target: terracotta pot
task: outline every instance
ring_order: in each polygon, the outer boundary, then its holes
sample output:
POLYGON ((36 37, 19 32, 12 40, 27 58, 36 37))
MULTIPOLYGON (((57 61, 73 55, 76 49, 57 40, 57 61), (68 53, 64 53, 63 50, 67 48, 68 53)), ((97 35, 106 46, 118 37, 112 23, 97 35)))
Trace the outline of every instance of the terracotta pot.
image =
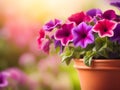
POLYGON ((81 90, 120 90, 120 59, 116 60, 117 59, 104 60, 106 59, 97 60, 93 60, 92 63, 91 67, 89 67, 85 65, 84 66, 83 59, 75 59, 74 61, 75 65, 74 66, 77 70, 79 74, 79 77, 81 86, 81 90))

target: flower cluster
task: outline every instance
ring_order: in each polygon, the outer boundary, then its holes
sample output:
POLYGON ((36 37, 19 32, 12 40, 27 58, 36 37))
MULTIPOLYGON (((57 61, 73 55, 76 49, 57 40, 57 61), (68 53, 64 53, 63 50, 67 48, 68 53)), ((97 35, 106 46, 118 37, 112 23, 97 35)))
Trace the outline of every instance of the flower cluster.
MULTIPOLYGON (((91 9, 87 11, 86 12, 82 11, 71 15, 65 22, 61 22, 63 21, 57 19, 51 20, 44 25, 43 26, 39 33, 39 35, 38 42, 40 47, 44 52, 49 53, 51 43, 52 45, 52 42, 57 50, 59 49, 63 61, 67 61, 66 62, 68 65, 70 61, 72 58, 84 58, 84 63, 89 66, 91 64, 91 60, 94 58, 120 58, 120 35, 120 16, 116 14, 117 13, 113 10, 107 10, 103 12, 99 9, 91 9)), ((111 3, 112 5, 116 6, 119 4, 117 3, 111 3)))

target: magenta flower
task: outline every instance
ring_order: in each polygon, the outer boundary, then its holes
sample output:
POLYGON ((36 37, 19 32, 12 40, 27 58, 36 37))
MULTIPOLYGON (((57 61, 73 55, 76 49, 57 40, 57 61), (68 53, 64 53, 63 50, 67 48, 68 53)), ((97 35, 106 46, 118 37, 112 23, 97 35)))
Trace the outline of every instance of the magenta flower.
POLYGON ((92 33, 92 29, 91 31, 92 28, 93 27, 88 25, 84 22, 80 23, 79 25, 73 29, 72 33, 74 38, 73 37, 73 42, 76 47, 80 46, 80 47, 84 48, 88 46, 87 45, 94 42, 94 37, 92 33))
POLYGON ((1 87, 6 87, 8 84, 7 78, 9 74, 5 72, 0 72, 0 87, 3 88, 1 87))
POLYGON ((99 15, 102 15, 102 11, 99 9, 91 9, 86 12, 87 14, 88 15, 92 17, 99 15))
POLYGON ((61 26, 61 21, 57 19, 53 19, 55 20, 51 20, 44 25, 43 28, 43 29, 47 31, 51 31, 55 28, 61 26))
POLYGON ((45 39, 41 47, 41 51, 42 49, 45 53, 49 54, 50 46, 50 42, 51 44, 50 40, 46 39, 45 39))
POLYGON ((39 36, 37 40, 40 47, 41 47, 42 42, 45 36, 45 31, 42 29, 40 29, 39 34, 39 36))
POLYGON ((55 35, 55 39, 58 40, 60 40, 63 46, 68 45, 69 42, 73 40, 72 32, 71 32, 74 26, 73 23, 69 23, 71 24, 63 24, 62 28, 56 31, 55 35))
POLYGON ((116 14, 114 10, 108 10, 104 12, 102 16, 105 20, 106 19, 112 20, 116 18, 116 14))
POLYGON ((113 30, 116 26, 116 23, 113 21, 105 19, 98 21, 93 28, 93 31, 99 33, 97 34, 101 37, 107 37, 105 36, 112 37, 113 35, 113 30))
POLYGON ((90 16, 89 16, 83 12, 78 12, 80 13, 76 13, 72 15, 68 18, 68 20, 74 22, 78 25, 80 23, 84 21, 85 22, 89 22, 91 20, 90 16))

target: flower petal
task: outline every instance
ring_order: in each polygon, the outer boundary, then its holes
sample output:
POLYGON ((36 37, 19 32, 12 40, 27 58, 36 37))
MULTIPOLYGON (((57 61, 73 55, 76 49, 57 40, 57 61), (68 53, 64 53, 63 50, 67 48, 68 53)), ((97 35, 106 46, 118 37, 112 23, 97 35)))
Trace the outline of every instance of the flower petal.
POLYGON ((90 16, 86 15, 84 12, 81 12, 73 14, 67 19, 70 21, 75 22, 78 26, 79 23, 84 22, 82 21, 89 22, 91 20, 90 16))
POLYGON ((110 20, 104 19, 102 20, 100 20, 94 25, 93 30, 95 32, 97 32, 100 37, 104 37, 108 36, 109 37, 113 36, 113 30, 116 26, 116 22, 110 20))
POLYGON ((111 20, 116 18, 116 14, 114 10, 108 10, 104 12, 102 16, 103 18, 111 20))
POLYGON ((53 19, 55 20, 51 20, 44 25, 43 28, 43 29, 47 31, 51 31, 55 28, 61 25, 61 21, 57 19, 53 19))
POLYGON ((73 23, 69 23, 71 24, 65 24, 60 28, 62 29, 57 30, 55 34, 55 38, 56 40, 60 40, 63 46, 68 45, 69 42, 72 41, 73 37, 72 36, 72 28, 74 27, 73 23))
POLYGON ((89 10, 85 13, 88 13, 86 14, 92 17, 93 18, 95 16, 103 14, 101 13, 103 12, 99 9, 91 9, 89 10))
POLYGON ((76 47, 81 46, 83 48, 87 47, 88 44, 93 43, 94 39, 94 36, 92 34, 92 30, 91 32, 92 27, 83 22, 81 23, 76 27, 74 28, 72 32, 73 34, 73 42, 76 47))

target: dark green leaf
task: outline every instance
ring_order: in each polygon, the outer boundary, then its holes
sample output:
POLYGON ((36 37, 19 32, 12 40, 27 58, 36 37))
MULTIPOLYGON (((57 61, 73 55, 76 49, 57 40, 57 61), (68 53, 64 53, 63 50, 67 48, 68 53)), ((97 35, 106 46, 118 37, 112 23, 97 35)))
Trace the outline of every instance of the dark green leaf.
POLYGON ((107 47, 107 38, 97 38, 95 41, 95 43, 96 51, 100 52, 101 51, 107 47))
POLYGON ((67 65, 69 64, 71 60, 73 55, 74 49, 72 48, 67 47, 65 50, 65 52, 61 54, 62 62, 64 62, 65 61, 67 65))
POLYGON ((88 51, 84 57, 83 60, 84 58, 84 63, 88 66, 92 65, 91 64, 92 59, 96 52, 92 51, 88 51))

